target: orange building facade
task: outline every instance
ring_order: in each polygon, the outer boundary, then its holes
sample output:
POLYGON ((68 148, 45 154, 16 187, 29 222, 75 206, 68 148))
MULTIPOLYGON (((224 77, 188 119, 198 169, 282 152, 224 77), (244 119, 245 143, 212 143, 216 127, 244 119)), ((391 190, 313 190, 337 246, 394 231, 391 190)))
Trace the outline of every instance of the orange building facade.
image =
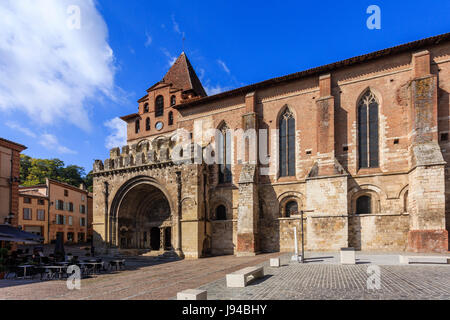
POLYGON ((92 195, 83 187, 77 188, 70 185, 53 180, 47 179, 45 184, 28 187, 20 187, 19 216, 19 225, 25 231, 41 235, 44 239, 44 243, 48 244, 56 240, 58 232, 63 234, 63 238, 66 243, 86 243, 92 239, 92 216, 92 199, 92 195))

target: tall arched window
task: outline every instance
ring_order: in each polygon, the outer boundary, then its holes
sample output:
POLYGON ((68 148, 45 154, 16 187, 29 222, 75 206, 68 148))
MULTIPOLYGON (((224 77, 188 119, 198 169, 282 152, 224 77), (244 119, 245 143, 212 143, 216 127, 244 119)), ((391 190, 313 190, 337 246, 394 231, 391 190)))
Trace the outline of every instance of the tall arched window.
POLYGON ((148 116, 146 119, 146 131, 150 131, 151 127, 150 126, 150 119, 148 116))
POLYGON ((147 103, 145 103, 144 108, 144 113, 148 113, 149 111, 149 104, 147 103))
POLYGON ((228 183, 232 182, 231 159, 231 134, 227 125, 224 123, 219 129, 220 133, 217 138, 217 142, 216 149, 218 153, 219 173, 219 183, 228 183))
POLYGON ((281 114, 279 122, 279 131, 280 129, 279 138, 279 159, 280 177, 295 176, 295 119, 293 114, 287 107, 286 110, 281 114))
POLYGON ((366 195, 363 195, 358 198, 356 202, 356 213, 359 214, 367 214, 371 213, 371 197, 366 195))
POLYGON ((135 122, 135 132, 137 135, 140 131, 140 122, 138 118, 135 122))
POLYGON ((285 215, 286 217, 290 217, 293 215, 297 215, 298 213, 298 205, 296 201, 290 201, 286 204, 285 209, 285 215))
POLYGON ((155 116, 158 117, 163 116, 164 112, 164 99, 161 95, 157 97, 155 103, 155 116))
POLYGON ((173 106, 176 104, 176 97, 177 96, 173 95, 171 97, 170 105, 173 106))
POLYGON ((373 93, 369 90, 360 100, 358 106, 358 121, 359 165, 360 168, 375 168, 379 166, 379 153, 378 114, 379 104, 377 99, 373 93))
POLYGON ((227 208, 223 205, 219 205, 216 209, 216 220, 227 220, 226 209, 227 208))
POLYGON ((404 213, 408 212, 408 200, 409 190, 407 190, 404 195, 403 211, 404 213))
POLYGON ((171 125, 173 125, 173 113, 171 110, 168 115, 168 123, 169 127, 171 125))

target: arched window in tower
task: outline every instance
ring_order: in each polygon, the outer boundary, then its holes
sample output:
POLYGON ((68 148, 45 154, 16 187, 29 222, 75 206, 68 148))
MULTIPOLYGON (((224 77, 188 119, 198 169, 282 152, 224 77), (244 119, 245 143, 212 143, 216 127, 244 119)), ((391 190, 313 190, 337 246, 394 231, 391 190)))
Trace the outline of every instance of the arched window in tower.
POLYGON ((285 108, 287 109, 281 114, 279 122, 279 161, 280 177, 295 176, 295 119, 293 114, 289 108, 285 108))
POLYGON ((356 214, 367 214, 371 213, 371 197, 366 195, 363 195, 358 198, 356 202, 356 214))
POLYGON ((148 116, 146 119, 146 131, 150 131, 151 128, 150 123, 150 119, 148 116))
POLYGON ((157 97, 155 103, 155 116, 158 117, 163 116, 164 112, 164 99, 161 95, 157 97))
POLYGON ((223 205, 219 205, 216 209, 216 220, 227 220, 227 216, 226 207, 223 205))
POLYGON ((173 118, 173 113, 171 110, 168 115, 168 123, 169 127, 171 124, 172 126, 174 121, 173 118))
POLYGON ((171 96, 170 105, 172 106, 176 105, 176 96, 174 95, 171 96))
POLYGON ((290 201, 286 204, 285 209, 285 217, 290 217, 293 215, 297 215, 298 213, 298 205, 296 201, 290 201))
POLYGON ((219 129, 220 133, 217 139, 216 149, 218 153, 219 173, 219 183, 228 183, 232 182, 231 160, 231 134, 228 126, 224 123, 219 129))
POLYGON ((135 132, 137 135, 140 131, 140 122, 138 118, 135 122, 135 132))
POLYGON ((377 168, 379 165, 379 153, 378 114, 379 104, 375 95, 369 90, 360 100, 358 104, 358 134, 359 168, 377 168))
POLYGON ((147 103, 145 103, 144 108, 144 113, 148 113, 149 111, 149 104, 147 103))

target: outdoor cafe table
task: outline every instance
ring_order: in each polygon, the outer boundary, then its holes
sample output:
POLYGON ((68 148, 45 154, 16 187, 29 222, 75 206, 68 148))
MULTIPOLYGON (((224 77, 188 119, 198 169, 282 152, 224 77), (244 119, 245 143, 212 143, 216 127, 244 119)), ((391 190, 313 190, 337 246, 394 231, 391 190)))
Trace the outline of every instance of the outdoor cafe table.
POLYGON ((24 274, 23 279, 27 278, 26 277, 27 268, 31 268, 35 266, 33 265, 22 265, 20 266, 19 267, 19 268, 23 268, 24 270, 24 274))
POLYGON ((94 266, 93 271, 94 275, 96 271, 96 266, 99 265, 103 266, 104 264, 104 262, 98 262, 94 261, 96 262, 80 262, 76 264, 83 266, 86 265, 90 265, 94 266))
POLYGON ((55 269, 59 270, 58 275, 59 273, 59 278, 61 278, 62 274, 62 269, 66 268, 67 267, 63 265, 61 266, 44 266, 41 268, 50 269, 55 269))
POLYGON ((116 268, 116 272, 117 271, 121 263, 122 264, 126 261, 123 259, 114 259, 116 260, 112 260, 111 259, 110 264, 111 262, 115 264, 116 268))

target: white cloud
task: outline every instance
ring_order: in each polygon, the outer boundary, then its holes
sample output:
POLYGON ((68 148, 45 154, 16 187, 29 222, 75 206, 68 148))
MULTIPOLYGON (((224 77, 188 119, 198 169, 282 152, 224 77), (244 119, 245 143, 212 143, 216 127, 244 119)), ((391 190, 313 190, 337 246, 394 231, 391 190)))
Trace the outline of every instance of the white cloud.
POLYGON ((152 41, 152 37, 146 32, 146 41, 144 45, 145 47, 149 47, 151 45, 152 41))
POLYGON ((127 125, 124 121, 117 117, 103 123, 105 126, 111 130, 110 135, 106 138, 105 145, 106 149, 110 149, 123 146, 127 144, 127 125))
POLYGON ((230 71, 226 64, 222 60, 218 59, 217 62, 224 70, 227 74, 230 74, 230 71))
POLYGON ((7 111, 23 110, 35 122, 41 124, 53 124, 62 119, 86 130, 91 129, 86 105, 88 100, 106 96, 113 99, 114 79, 115 70, 113 53, 107 41, 108 35, 107 26, 95 6, 95 0, 45 0, 41 1, 29 0, 1 0, 0 5, 0 110, 7 111), (74 18, 73 11, 67 11, 73 5, 80 7, 80 29, 69 28, 68 23, 74 18))
POLYGON ((201 82, 202 81, 203 81, 205 74, 205 70, 203 68, 199 68, 198 71, 198 76, 201 82))
POLYGON ((204 88, 206 92, 209 96, 221 93, 227 91, 231 89, 231 87, 223 87, 219 85, 213 86, 208 85, 210 84, 206 84, 204 87, 204 88))
POLYGON ((173 13, 171 17, 172 18, 173 26, 174 31, 179 34, 183 36, 184 38, 185 33, 181 31, 180 27, 178 23, 175 19, 175 15, 173 13))
POLYGON ((161 49, 164 54, 168 59, 168 62, 170 68, 175 62, 176 62, 177 58, 176 56, 171 55, 169 51, 167 49, 163 48, 161 49))
POLYGON ((40 144, 44 147, 49 150, 52 150, 62 154, 76 154, 77 152, 70 149, 62 145, 60 145, 58 140, 56 136, 51 134, 45 133, 46 134, 42 134, 39 140, 39 144, 40 144))
POLYGON ((12 129, 21 132, 26 135, 33 138, 36 138, 37 136, 35 133, 28 128, 24 127, 23 125, 19 125, 19 124, 15 122, 10 121, 6 123, 6 127, 7 126, 12 129))

